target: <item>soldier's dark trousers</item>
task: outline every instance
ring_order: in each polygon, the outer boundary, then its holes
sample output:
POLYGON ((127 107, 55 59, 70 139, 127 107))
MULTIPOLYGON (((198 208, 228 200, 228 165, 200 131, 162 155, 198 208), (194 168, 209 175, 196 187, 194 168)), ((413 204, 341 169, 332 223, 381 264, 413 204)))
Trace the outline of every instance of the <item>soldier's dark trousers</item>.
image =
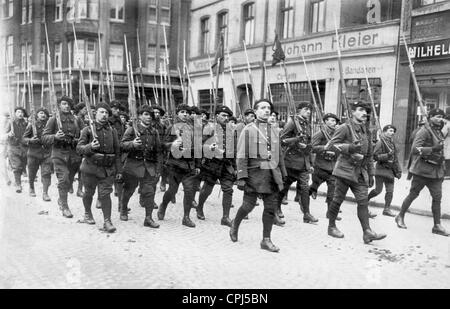
POLYGON ((312 183, 310 187, 310 191, 313 192, 317 193, 318 189, 322 183, 326 182, 327 184, 327 192, 326 203, 329 204, 332 202, 335 189, 335 184, 336 180, 334 176, 332 175, 332 171, 328 171, 323 169, 317 168, 316 167, 312 176, 312 183))
POLYGON ((168 183, 168 172, 166 167, 164 167, 166 166, 162 167, 161 172, 161 185, 167 185, 168 183))
POLYGON ((168 179, 169 183, 169 189, 165 192, 161 206, 161 211, 165 212, 168 204, 171 200, 173 196, 177 193, 180 183, 183 183, 184 193, 183 204, 184 212, 184 216, 189 216, 192 205, 195 195, 195 189, 198 184, 198 175, 194 175, 191 170, 186 170, 174 167, 169 167, 169 175, 168 179))
POLYGON ((125 173, 123 175, 124 182, 123 187, 122 204, 122 208, 121 210, 122 214, 127 214, 129 200, 130 200, 137 187, 139 186, 139 202, 141 206, 145 208, 146 217, 151 217, 153 212, 155 192, 158 179, 156 176, 151 176, 146 170, 143 178, 138 178, 132 175, 125 173))
POLYGON ((375 187, 374 189, 370 191, 368 198, 369 201, 373 198, 377 196, 381 193, 383 189, 383 185, 384 185, 386 190, 385 197, 385 204, 384 209, 390 208, 393 197, 394 187, 394 181, 395 180, 380 176, 375 176, 375 187))
POLYGON ((300 187, 300 201, 301 209, 303 213, 310 213, 309 206, 310 206, 309 185, 309 172, 305 171, 300 171, 288 168, 286 173, 288 174, 284 183, 284 189, 279 192, 279 208, 282 200, 289 190, 292 183, 296 182, 300 187))
POLYGON ((29 185, 31 189, 34 189, 34 182, 39 168, 40 168, 41 178, 42 183, 44 192, 47 192, 49 185, 50 187, 51 180, 52 166, 52 162, 50 158, 38 158, 30 156, 27 158, 28 169, 29 185))
POLYGON ((336 177, 336 181, 334 197, 330 207, 329 214, 329 225, 335 228, 335 222, 339 212, 341 205, 345 198, 349 188, 351 189, 353 193, 357 203, 357 212, 360 223, 363 231, 370 229, 369 219, 368 202, 368 187, 361 176, 358 183, 353 182, 342 178, 336 177))
POLYGON ((20 185, 21 183, 21 177, 23 172, 25 171, 27 163, 27 156, 16 153, 13 151, 9 151, 8 154, 8 159, 14 175, 16 185, 20 185))
POLYGON ((223 167, 222 175, 218 178, 217 177, 207 172, 202 172, 202 179, 205 181, 200 191, 198 209, 203 209, 205 203, 208 198, 211 194, 216 183, 217 179, 219 180, 223 194, 222 200, 223 214, 223 218, 228 218, 230 211, 232 203, 233 192, 234 176, 226 171, 226 167, 223 167))
POLYGON ((255 207, 258 196, 262 197, 264 205, 264 209, 262 217, 263 227, 263 238, 270 238, 271 233, 274 220, 275 216, 275 211, 278 205, 279 194, 278 192, 267 194, 260 194, 252 192, 244 192, 243 205, 239 209, 234 220, 234 224, 237 229, 242 221, 255 207))
POLYGON ((113 175, 108 177, 100 178, 95 175, 84 173, 82 173, 82 178, 85 189, 85 191, 82 199, 85 210, 85 213, 91 213, 91 207, 93 199, 96 189, 97 189, 98 200, 101 202, 104 220, 111 220, 111 200, 110 196, 113 191, 114 177, 113 175))
POLYGON ((433 215, 434 223, 435 225, 440 224, 441 220, 441 207, 442 191, 442 187, 443 179, 433 179, 420 176, 416 175, 413 175, 411 183, 410 193, 405 199, 402 204, 402 207, 399 215, 403 217, 409 208, 412 203, 419 195, 421 191, 425 186, 429 189, 432 199, 432 203, 431 207, 433 215))
POLYGON ((70 160, 70 159, 66 162, 60 159, 56 158, 53 161, 54 170, 58 180, 57 189, 58 187, 59 196, 62 201, 67 203, 67 194, 69 190, 71 184, 70 179, 73 179, 78 170, 80 165, 80 161, 70 160))

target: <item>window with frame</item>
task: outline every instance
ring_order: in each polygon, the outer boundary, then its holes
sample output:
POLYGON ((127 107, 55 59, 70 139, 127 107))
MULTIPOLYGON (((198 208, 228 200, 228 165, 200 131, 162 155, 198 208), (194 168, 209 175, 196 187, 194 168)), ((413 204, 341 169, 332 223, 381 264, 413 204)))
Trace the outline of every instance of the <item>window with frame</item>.
MULTIPOLYGON (((198 91, 199 101, 199 107, 200 109, 204 109, 208 111, 212 111, 214 106, 214 100, 210 89, 204 89, 198 91)), ((224 95, 223 88, 219 88, 218 91, 218 106, 219 106, 223 105, 224 97, 224 95)))
POLYGON ((325 27, 325 0, 313 0, 311 1, 310 12, 310 31, 311 33, 315 33, 324 31, 325 27))
POLYGON ((21 67, 24 71, 27 67, 27 61, 29 62, 31 61, 32 53, 32 48, 31 44, 22 44, 21 47, 21 67))
POLYGON ((28 23, 32 23, 32 18, 33 14, 32 16, 33 10, 33 0, 28 0, 28 23))
POLYGON ((14 7, 14 3, 13 0, 2 0, 1 3, 1 11, 2 9, 1 16, 3 18, 8 18, 13 16, 14 7))
POLYGON ((220 42, 221 35, 224 39, 224 45, 225 47, 228 46, 228 12, 223 12, 219 14, 218 15, 217 21, 218 23, 218 28, 216 41, 219 42, 220 42))
POLYGON ((292 38, 294 35, 294 0, 283 0, 281 3, 281 20, 282 38, 286 39, 288 38, 292 38))
POLYGON ((156 0, 150 0, 148 8, 149 12, 148 16, 148 23, 153 24, 157 24, 158 10, 157 4, 156 0))
POLYGON ((254 44, 255 19, 255 7, 254 3, 249 3, 243 6, 243 17, 244 29, 243 38, 245 41, 246 45, 250 45, 254 44))
POLYGON ((62 43, 55 43, 55 47, 54 62, 54 68, 57 69, 62 68, 62 43))
POLYGON ((124 21, 124 20, 125 0, 112 0, 110 4, 110 20, 115 21, 124 21))
POLYGON ((206 17, 201 19, 201 30, 200 49, 201 55, 205 55, 209 53, 209 43, 210 39, 209 24, 209 17, 206 17))
POLYGON ((69 0, 67 4, 68 13, 67 14, 67 20, 82 19, 89 19, 98 20, 99 16, 99 0, 69 0))
POLYGON ((77 46, 74 45, 75 41, 71 42, 73 53, 72 53, 74 58, 72 63, 78 68, 78 61, 82 68, 93 68, 97 65, 96 61, 97 57, 96 58, 97 52, 97 41, 81 39, 76 41, 77 46))
POLYGON ((55 21, 62 21, 63 15, 63 0, 56 0, 55 3, 55 21))
POLYGON ((14 64, 14 53, 13 36, 11 35, 7 37, 6 42, 6 48, 7 56, 6 54, 7 60, 7 64, 10 65, 14 64))
POLYGON ((21 21, 22 25, 28 23, 32 23, 32 15, 33 5, 32 1, 34 0, 22 0, 22 12, 21 21))
POLYGON ((169 0, 165 0, 160 2, 161 4, 161 12, 160 10, 161 17, 160 15, 161 20, 162 21, 160 21, 162 25, 170 26, 171 16, 171 9, 170 11, 171 1, 169 0))
POLYGON ((26 24, 27 20, 27 10, 28 6, 27 4, 27 0, 22 0, 22 8, 21 25, 26 24))
POLYGON ((124 48, 123 44, 110 44, 109 53, 109 65, 111 70, 114 71, 122 71, 123 69, 124 49, 124 48))
POLYGON ((156 70, 156 46, 152 45, 149 45, 147 51, 147 70, 150 72, 155 72, 156 70))
POLYGON ((46 46, 45 44, 41 44, 40 47, 40 63, 41 69, 46 70, 46 46))

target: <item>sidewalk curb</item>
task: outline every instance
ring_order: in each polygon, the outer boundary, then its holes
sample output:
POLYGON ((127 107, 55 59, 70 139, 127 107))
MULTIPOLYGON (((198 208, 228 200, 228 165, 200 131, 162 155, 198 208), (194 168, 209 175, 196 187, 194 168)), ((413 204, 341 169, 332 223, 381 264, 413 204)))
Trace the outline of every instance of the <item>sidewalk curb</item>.
MULTIPOLYGON (((415 209, 411 207, 410 207, 407 212, 410 213, 418 215, 431 217, 433 216, 431 211, 415 209)), ((380 208, 384 208, 384 204, 383 203, 375 202, 369 202, 369 206, 374 207, 380 208)), ((356 203, 356 199, 353 197, 346 196, 345 201, 352 202, 356 203)), ((395 205, 391 205, 391 209, 398 211, 402 210, 401 209, 401 206, 395 205)), ((442 214, 441 219, 443 219, 450 220, 450 214, 442 214)), ((326 193, 322 191, 319 190, 317 193, 318 196, 326 197, 326 193)), ((290 191, 296 191, 296 187, 295 186, 290 188, 290 191)))

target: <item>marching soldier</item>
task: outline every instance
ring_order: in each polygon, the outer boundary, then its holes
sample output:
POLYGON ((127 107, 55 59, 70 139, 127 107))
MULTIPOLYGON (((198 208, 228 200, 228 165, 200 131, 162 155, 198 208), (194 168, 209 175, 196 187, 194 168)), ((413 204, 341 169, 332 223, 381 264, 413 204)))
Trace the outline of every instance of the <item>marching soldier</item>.
POLYGON ((357 211, 363 232, 363 240, 366 245, 375 240, 380 240, 385 238, 387 234, 377 234, 371 230, 369 222, 368 199, 368 189, 373 186, 374 182, 373 159, 373 149, 371 136, 366 126, 367 114, 370 114, 371 110, 370 106, 360 101, 352 105, 352 113, 353 117, 349 120, 354 124, 346 123, 337 128, 329 144, 328 150, 334 147, 341 151, 332 174, 336 177, 335 192, 329 211, 329 221, 328 234, 333 237, 338 238, 343 238, 344 234, 337 228, 335 223, 341 205, 344 200, 349 188, 352 190, 358 205, 357 211), (351 125, 353 126, 359 142, 355 144, 351 131, 351 125))
POLYGON ((252 109, 247 109, 244 111, 244 115, 243 122, 241 122, 237 125, 236 129, 237 133, 237 137, 239 138, 240 134, 243 130, 245 126, 255 121, 256 117, 255 111, 252 109))
POLYGON ((384 184, 386 190, 385 197, 385 203, 383 213, 386 216, 395 217, 390 208, 393 197, 395 178, 400 179, 402 174, 401 167, 398 160, 397 149, 394 142, 393 137, 396 132, 396 127, 392 125, 388 125, 383 128, 382 133, 374 148, 374 160, 376 161, 375 174, 375 187, 369 194, 368 199, 369 201, 381 193, 384 184))
POLYGON ((144 105, 139 108, 138 113, 139 121, 137 125, 137 133, 133 127, 128 128, 125 132, 121 142, 121 149, 128 154, 123 167, 123 188, 122 205, 120 217, 121 221, 128 221, 128 205, 129 201, 137 187, 139 186, 139 202, 141 206, 145 208, 145 214, 144 227, 159 228, 159 224, 154 221, 152 217, 156 188, 162 163, 162 148, 158 131, 152 126, 153 114, 153 110, 149 105, 144 105))
POLYGON ((442 188, 445 172, 445 168, 443 152, 443 138, 442 129, 443 125, 444 111, 440 109, 434 109, 430 111, 428 116, 430 125, 422 127, 415 136, 408 165, 409 171, 408 179, 412 178, 410 192, 403 202, 401 210, 395 219, 399 228, 406 229, 404 218, 407 211, 412 203, 419 195, 422 190, 425 186, 429 189, 432 199, 432 203, 431 207, 434 221, 434 225, 431 232, 438 235, 446 236, 450 235, 441 225, 441 210, 442 188))
MULTIPOLYGON (((7 138, 6 134, 3 136, 1 136, 0 143, 0 159, 1 161, 0 172, 2 175, 2 179, 3 177, 7 186, 8 186, 12 185, 8 175, 7 155, 8 151, 8 145, 7 138)), ((2 114, 0 128, 1 126, 2 132, 6 132, 7 125, 9 124, 9 120, 10 116, 8 112, 6 112, 2 114)))
POLYGON ((238 232, 241 221, 254 209, 258 195, 262 196, 264 204, 264 209, 262 217, 263 225, 263 239, 260 244, 261 248, 273 252, 278 252, 279 248, 273 244, 270 237, 280 192, 283 188, 283 178, 286 174, 283 161, 281 157, 281 147, 278 132, 268 123, 268 119, 273 108, 272 102, 264 99, 255 103, 254 109, 258 119, 245 127, 240 136, 238 143, 237 166, 238 171, 237 176, 239 189, 244 191, 243 204, 238 211, 230 229, 230 237, 233 242, 238 242, 238 232))
POLYGON ((85 127, 82 131, 77 147, 77 152, 84 157, 80 168, 85 188, 83 199, 83 203, 85 210, 84 223, 94 225, 95 223, 91 210, 91 206, 96 189, 97 189, 98 199, 102 208, 104 220, 104 230, 109 233, 115 232, 116 230, 111 221, 112 204, 110 195, 112 192, 116 173, 120 172, 121 165, 120 160, 120 145, 117 131, 109 124, 108 119, 112 112, 108 104, 101 102, 96 105, 95 123, 96 135, 95 137, 90 126, 85 127))
POLYGON ((279 204, 276 215, 277 225, 281 225, 285 222, 278 216, 281 212, 281 202, 289 190, 292 183, 296 181, 300 188, 300 203, 301 209, 304 215, 302 220, 306 223, 315 223, 319 221, 310 212, 309 180, 310 174, 313 170, 312 164, 311 147, 311 126, 309 120, 311 113, 311 105, 306 102, 302 102, 297 107, 297 115, 294 116, 300 127, 300 133, 294 121, 291 117, 281 133, 280 139, 283 146, 287 148, 284 152, 284 158, 287 174, 286 180, 284 184, 284 188, 280 193, 279 204))
MULTIPOLYGON (((85 126, 89 125, 89 123, 86 119, 87 113, 86 105, 83 103, 78 103, 74 108, 74 114, 80 121, 84 123, 84 127, 85 126)), ((83 192, 83 187, 82 174, 80 170, 77 171, 78 177, 78 186, 76 195, 82 198, 84 193, 83 192)), ((69 192, 70 193, 71 193, 73 185, 73 180, 71 180, 71 186, 69 192)))
POLYGON ((36 197, 34 184, 38 169, 41 168, 41 179, 43 186, 43 200, 47 202, 51 200, 48 194, 48 189, 51 183, 51 176, 53 169, 51 157, 51 149, 42 143, 42 134, 49 118, 49 113, 46 109, 42 108, 37 110, 36 117, 37 118, 35 124, 37 132, 37 136, 33 136, 33 129, 31 123, 27 127, 23 136, 24 143, 28 145, 27 159, 28 167, 30 192, 28 194, 32 197, 36 197))
POLYGON ((180 182, 183 184, 184 192, 183 206, 184 212, 182 224, 193 229, 195 225, 190 218, 190 211, 192 207, 194 199, 196 187, 198 183, 198 175, 200 172, 200 161, 195 157, 194 150, 194 128, 189 118, 190 107, 184 104, 179 104, 176 109, 177 115, 172 126, 169 129, 164 142, 166 147, 170 151, 167 163, 167 167, 169 171, 169 188, 165 193, 161 204, 158 211, 158 220, 164 220, 166 210, 169 202, 175 195, 178 190, 180 182))
POLYGON ((235 132, 228 127, 227 131, 228 120, 233 114, 231 110, 225 106, 219 106, 216 111, 217 127, 212 126, 205 128, 206 140, 204 144, 204 158, 202 159, 201 178, 205 181, 200 191, 199 200, 197 208, 197 218, 200 220, 205 220, 203 209, 205 202, 212 192, 217 180, 219 180, 223 194, 222 202, 223 214, 220 225, 231 226, 231 221, 229 216, 232 203, 233 191, 233 187, 235 179, 236 170, 235 166, 234 135, 235 132), (230 150, 230 143, 233 143, 230 150))
MULTIPOLYGON (((314 165, 314 172, 312 176, 312 183, 310 187, 310 195, 315 201, 318 189, 323 182, 327 182, 327 195, 326 199, 327 209, 326 217, 329 218, 329 211, 335 188, 335 178, 332 174, 335 166, 338 154, 336 151, 326 149, 328 141, 324 134, 326 134, 330 137, 332 137, 335 131, 337 125, 340 121, 337 115, 330 113, 323 115, 323 120, 325 124, 325 129, 327 132, 320 130, 315 134, 313 135, 312 142, 312 152, 316 154, 314 165)), ((336 220, 341 220, 341 218, 337 216, 336 220)))
MULTIPOLYGON (((162 116, 163 118, 166 113, 165 111, 162 107, 158 106, 154 106, 153 108, 154 114, 154 118, 153 125, 154 127, 158 132, 161 139, 166 135, 167 126, 162 120, 162 116)), ((161 169, 161 176, 160 189, 161 193, 166 191, 166 186, 168 182, 168 173, 166 167, 163 165, 161 169)), ((163 157, 165 158, 167 157, 167 153, 166 153, 163 148, 163 157)))
POLYGON ((42 140, 45 145, 52 146, 52 152, 51 156, 58 182, 58 196, 59 194, 58 204, 64 217, 69 218, 73 217, 68 204, 68 195, 70 187, 75 175, 78 170, 81 163, 81 158, 76 152, 76 148, 81 130, 85 126, 82 121, 71 114, 71 109, 73 102, 71 98, 64 96, 58 102, 61 121, 62 128, 59 128, 56 119, 56 115, 50 118, 42 134, 42 140))
POLYGON ((25 109, 21 107, 16 107, 14 113, 15 113, 15 117, 13 121, 8 123, 6 130, 8 141, 8 156, 11 167, 14 175, 16 192, 21 194, 22 190, 21 177, 24 172, 26 168, 27 160, 27 149, 23 142, 22 137, 25 132, 27 125, 25 118, 28 117, 25 109))

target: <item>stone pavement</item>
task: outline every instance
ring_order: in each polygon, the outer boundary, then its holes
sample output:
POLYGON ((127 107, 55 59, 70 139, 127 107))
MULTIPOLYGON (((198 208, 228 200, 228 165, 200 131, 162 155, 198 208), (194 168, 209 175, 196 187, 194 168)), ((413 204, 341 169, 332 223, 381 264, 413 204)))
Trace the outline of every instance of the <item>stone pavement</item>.
MULTIPOLYGON (((117 211, 113 212, 113 222, 118 230, 112 236, 101 232, 102 220, 101 210, 93 209, 97 225, 92 226, 76 223, 83 215, 82 199, 70 194, 70 205, 74 215, 73 219, 62 218, 56 203, 56 187, 51 185, 52 203, 44 203, 41 198, 41 184, 36 183, 38 198, 29 198, 27 189, 20 195, 15 193, 12 187, 0 186, 0 288, 230 288, 450 288, 450 239, 431 234, 432 218, 410 214, 405 217, 409 230, 398 230, 392 218, 380 216, 370 222, 374 230, 387 233, 387 238, 372 245, 364 245, 354 203, 344 202, 342 220, 338 225, 346 237, 338 240, 328 237, 324 198, 319 196, 311 205, 312 213, 321 219, 317 225, 303 224, 298 204, 291 202, 283 208, 287 222, 285 227, 274 227, 272 239, 282 250, 276 255, 260 249, 259 244, 262 236, 261 207, 256 207, 249 220, 242 223, 238 243, 231 243, 228 234, 229 229, 220 225, 221 209, 217 186, 205 207, 206 221, 197 221, 194 210, 192 217, 198 226, 193 230, 181 225, 182 207, 182 191, 177 194, 177 204, 170 204, 160 229, 154 230, 143 227, 144 209, 138 206, 136 195, 132 198, 129 222, 119 222, 117 211)), ((242 199, 242 192, 235 190, 234 204, 238 206, 242 199)), ((156 202, 161 201, 162 193, 158 192, 156 202)), ((450 223, 444 219, 444 225, 450 230, 450 223)), ((112 207, 116 210, 117 204, 115 199, 112 207)), ((233 217, 238 208, 232 208, 233 217)))
MULTIPOLYGON (((421 192, 418 198, 414 201, 409 210, 410 213, 428 216, 432 217, 431 208, 431 203, 432 201, 431 196, 427 188, 424 188, 421 192)), ((392 209, 399 211, 403 201, 408 194, 411 186, 411 181, 406 179, 407 175, 403 174, 400 180, 395 180, 394 194, 392 204, 392 209)), ((446 219, 450 219, 450 180, 446 179, 443 183, 443 191, 441 208, 442 212, 442 217, 446 219)), ((384 208, 384 198, 385 192, 383 187, 383 192, 379 195, 371 200, 370 205, 375 207, 384 208)), ((327 187, 326 183, 321 185, 318 191, 318 195, 326 196, 327 187)), ((347 197, 347 201, 355 202, 355 200, 350 189, 347 197)), ((291 191, 295 191, 295 184, 291 187, 291 191)), ((292 192, 290 195, 293 199, 296 194, 292 192)), ((381 211, 377 212, 381 214, 381 211)))

